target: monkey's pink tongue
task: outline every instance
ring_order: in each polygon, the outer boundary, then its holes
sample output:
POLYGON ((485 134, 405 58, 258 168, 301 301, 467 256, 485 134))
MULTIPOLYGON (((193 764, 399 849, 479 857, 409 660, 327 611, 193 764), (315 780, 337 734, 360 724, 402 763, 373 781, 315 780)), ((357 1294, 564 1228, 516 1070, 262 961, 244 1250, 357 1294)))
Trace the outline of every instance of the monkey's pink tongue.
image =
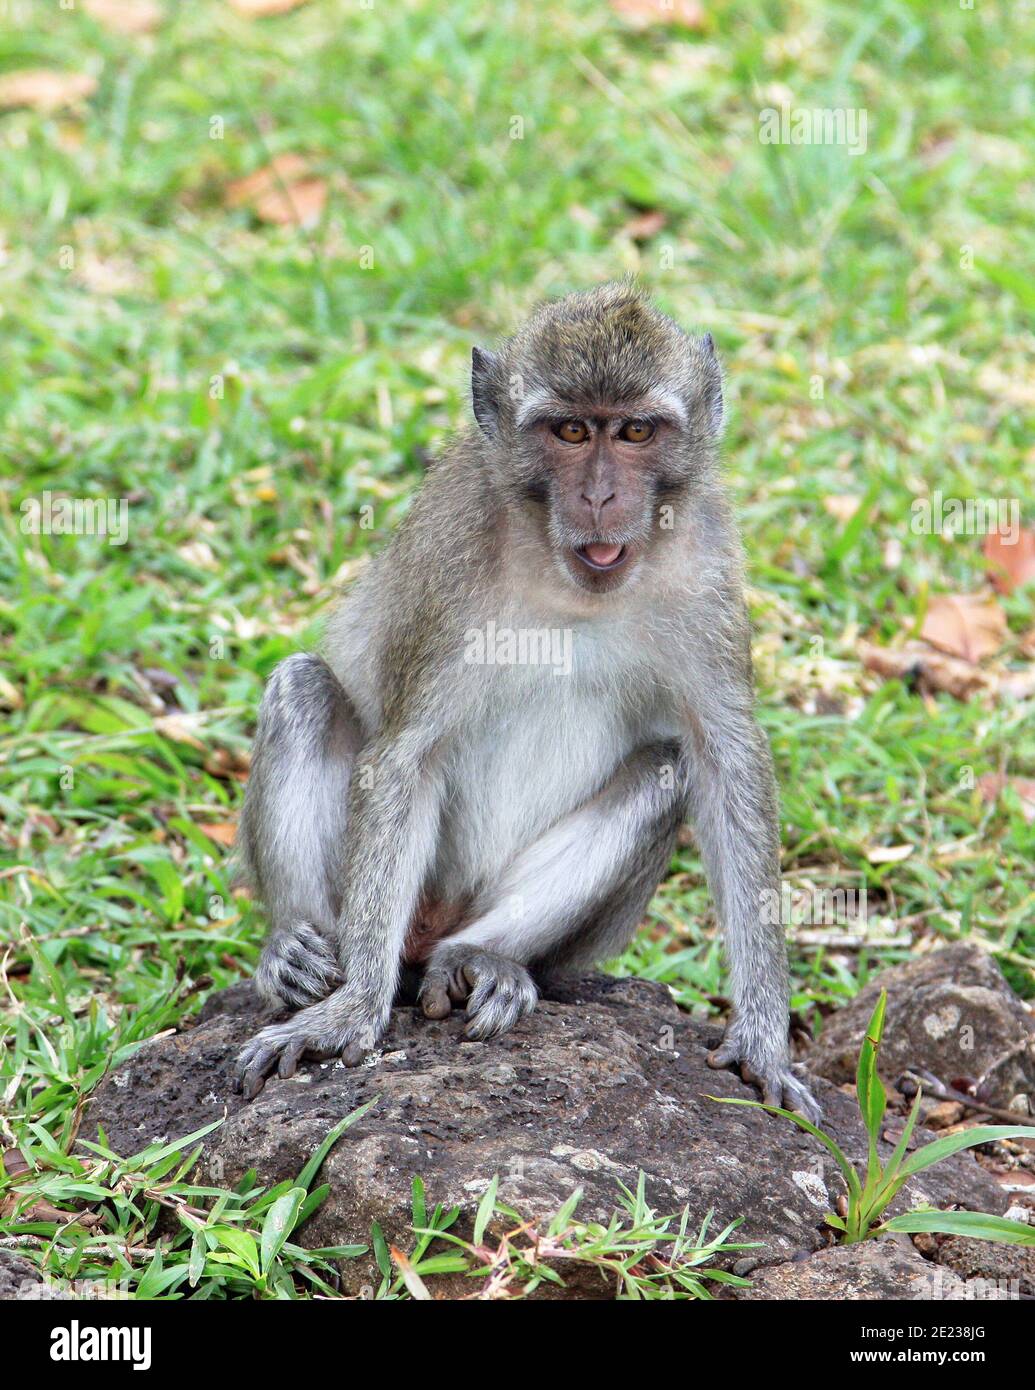
POLYGON ((605 566, 615 563, 622 551, 622 545, 601 543, 593 543, 584 547, 584 553, 594 565, 605 566))

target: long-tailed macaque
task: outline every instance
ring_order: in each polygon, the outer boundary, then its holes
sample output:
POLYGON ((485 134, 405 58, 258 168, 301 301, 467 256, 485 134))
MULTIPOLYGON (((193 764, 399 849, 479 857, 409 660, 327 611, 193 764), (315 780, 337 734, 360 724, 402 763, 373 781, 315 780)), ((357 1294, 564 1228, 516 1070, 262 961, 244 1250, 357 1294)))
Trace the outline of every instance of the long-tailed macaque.
POLYGON ((473 351, 473 428, 456 439, 433 466, 396 537, 363 574, 331 619, 322 655, 295 654, 275 668, 264 694, 242 825, 244 855, 271 921, 256 980, 267 999, 297 1012, 259 1031, 240 1056, 241 1084, 253 1096, 272 1069, 289 1078, 304 1055, 357 1061, 376 1045, 386 1026, 404 965, 422 970, 418 1001, 431 1019, 465 1004, 468 1036, 483 1039, 511 1027, 536 1006, 538 977, 557 969, 586 967, 624 949, 669 863, 680 822, 691 817, 727 946, 734 1011, 713 1065, 739 1065, 771 1103, 794 1106, 814 1119, 819 1109, 788 1057, 788 973, 782 929, 762 905, 780 884, 777 803, 769 749, 756 720, 739 542, 720 486, 716 458, 723 417, 721 372, 710 336, 692 339, 627 284, 609 285, 547 305, 497 351, 473 351))

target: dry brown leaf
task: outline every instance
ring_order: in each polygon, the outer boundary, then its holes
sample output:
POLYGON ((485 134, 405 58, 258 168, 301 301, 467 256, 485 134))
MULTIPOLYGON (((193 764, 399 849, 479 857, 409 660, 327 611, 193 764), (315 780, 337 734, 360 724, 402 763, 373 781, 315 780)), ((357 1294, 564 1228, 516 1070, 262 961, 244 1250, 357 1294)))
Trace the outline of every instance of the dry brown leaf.
POLYGON ((203 766, 210 775, 223 779, 231 778, 243 782, 247 782, 251 759, 251 754, 247 750, 218 748, 213 750, 205 760, 203 766))
POLYGON ((96 91, 97 83, 95 78, 87 74, 44 69, 27 69, 8 72, 0 76, 0 109, 26 106, 42 112, 51 112, 74 104, 89 97, 96 91))
MULTIPOLYGON (((289 185, 307 176, 311 167, 308 159, 298 153, 283 153, 275 157, 270 163, 249 175, 233 181, 227 186, 225 200, 228 206, 237 207, 253 203, 256 198, 266 192, 279 181, 289 185)), ((260 470, 265 477, 268 470, 260 470)))
POLYGON ((196 737, 197 717, 183 712, 154 717, 153 724, 156 731, 172 741, 184 744, 199 750, 204 750, 204 744, 196 737))
POLYGON ((307 0, 229 0, 231 8, 241 15, 247 18, 261 18, 288 12, 303 5, 307 0))
POLYGON ((994 683, 991 677, 973 664, 945 655, 919 643, 911 643, 901 648, 885 648, 861 640, 856 646, 865 667, 887 679, 916 680, 923 689, 944 691, 965 702, 981 691, 991 687, 994 683))
POLYGON ((867 851, 867 858, 870 863, 877 864, 886 864, 902 862, 912 854, 914 847, 911 843, 893 846, 876 846, 867 851))
POLYGON ((923 1120, 923 1124, 927 1127, 935 1129, 944 1129, 958 1124, 963 1118, 965 1114, 964 1108, 959 1102, 951 1101, 942 1101, 933 1107, 926 1115, 923 1120))
POLYGON ((1013 787, 1020 801, 1022 816, 1029 825, 1035 823, 1035 779, 1009 776, 999 773, 986 773, 978 779, 977 786, 983 801, 991 804, 997 801, 1007 786, 1013 787))
POLYGON ((277 156, 270 164, 241 179, 231 182, 226 188, 226 202, 229 207, 249 206, 259 220, 274 225, 312 227, 319 221, 326 203, 327 185, 325 180, 310 175, 310 162, 301 155, 290 153, 277 156))
POLYGON ((21 691, 10 682, 7 678, 0 674, 0 707, 12 710, 20 709, 25 701, 21 691))
POLYGON ((235 844, 237 825, 229 821, 220 823, 201 824, 199 828, 208 838, 228 848, 235 844))
POLYGON ((1002 532, 992 531, 986 536, 983 550, 989 577, 994 588, 1000 593, 1007 594, 1035 579, 1035 530, 1020 530, 1012 543, 1008 543, 1002 532))
POLYGON ((699 31, 705 27, 706 13, 699 0, 611 0, 613 10, 635 29, 644 29, 657 25, 678 27, 693 31, 699 31))
POLYGON ((2 1160, 3 1171, 9 1177, 14 1177, 34 1171, 31 1165, 20 1149, 16 1147, 12 1147, 3 1151, 2 1160))
POLYGON ((83 0, 83 8, 90 17, 112 32, 135 35, 150 33, 160 25, 164 17, 161 7, 152 0, 83 0))
POLYGON ((667 222, 666 214, 657 208, 643 212, 629 220, 621 229, 621 234, 632 240, 638 242, 645 242, 653 237, 664 228, 667 222))
POLYGON ((998 685, 999 693, 1011 699, 1018 700, 1026 700, 1035 696, 1035 667, 1030 667, 1025 670, 1015 672, 1011 671, 1001 678, 998 685))
POLYGON ((861 503, 861 498, 854 495, 828 495, 823 498, 824 509, 832 516, 844 524, 851 520, 858 510, 861 503))
POLYGON ((975 663, 999 650, 1008 634, 1005 613, 995 599, 971 595, 949 595, 937 594, 930 599, 920 635, 929 643, 952 656, 975 663))

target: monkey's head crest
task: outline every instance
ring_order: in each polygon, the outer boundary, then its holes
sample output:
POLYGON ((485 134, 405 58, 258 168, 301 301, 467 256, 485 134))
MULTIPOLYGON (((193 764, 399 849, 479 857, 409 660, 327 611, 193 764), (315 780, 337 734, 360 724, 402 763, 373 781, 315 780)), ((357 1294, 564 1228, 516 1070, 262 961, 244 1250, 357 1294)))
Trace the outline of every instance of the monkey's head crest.
POLYGON ((699 436, 719 437, 723 422, 722 379, 711 333, 693 340, 631 281, 613 282, 540 305, 518 332, 495 351, 476 347, 472 353, 472 397, 475 419, 488 438, 497 438, 522 424, 539 401, 547 398, 575 409, 607 403, 632 403, 658 391, 679 398, 688 419, 694 416, 699 436))

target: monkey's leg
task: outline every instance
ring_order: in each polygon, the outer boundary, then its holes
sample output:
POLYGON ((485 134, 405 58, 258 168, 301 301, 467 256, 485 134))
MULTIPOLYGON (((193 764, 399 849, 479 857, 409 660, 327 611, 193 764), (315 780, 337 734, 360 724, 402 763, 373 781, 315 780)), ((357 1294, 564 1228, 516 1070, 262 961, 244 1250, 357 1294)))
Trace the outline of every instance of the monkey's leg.
POLYGON ((454 1003, 467 1002, 469 1037, 484 1038, 507 1029, 535 1007, 537 991, 528 966, 585 964, 619 948, 629 939, 665 867, 682 805, 678 747, 661 741, 638 749, 596 799, 570 815, 516 857, 491 900, 483 904, 478 918, 432 951, 421 992, 423 1010, 429 1017, 443 1017, 454 1003))
POLYGON ((263 696, 241 824, 241 843, 249 873, 268 910, 271 926, 254 979, 258 990, 271 1004, 298 1009, 324 998, 341 984, 342 978, 333 945, 333 933, 339 905, 336 884, 344 839, 351 766, 360 741, 358 722, 347 696, 325 662, 314 655, 297 654, 280 663, 271 675, 263 696))
POLYGON ((419 737, 377 739, 358 755, 369 778, 352 778, 341 881, 345 885, 334 931, 337 956, 345 982, 325 998, 306 1007, 285 1022, 264 1027, 241 1052, 237 1065, 242 1089, 252 1097, 275 1066, 280 1077, 291 1077, 304 1054, 320 1057, 340 1056, 349 1065, 355 1065, 374 1047, 386 1027, 399 976, 403 946, 433 854, 438 821, 439 790, 428 767, 429 750, 419 737))
POLYGON ((774 891, 779 902, 779 835, 776 793, 767 738, 750 714, 731 715, 737 704, 733 697, 722 703, 721 725, 711 738, 703 728, 697 736, 698 751, 690 766, 691 808, 706 874, 717 908, 728 958, 734 1011, 723 1042, 708 1060, 714 1066, 739 1065, 744 1078, 760 1086, 765 1103, 796 1109, 815 1124, 821 1110, 790 1060, 788 1037, 788 975, 783 925, 766 910, 767 899, 774 891))

